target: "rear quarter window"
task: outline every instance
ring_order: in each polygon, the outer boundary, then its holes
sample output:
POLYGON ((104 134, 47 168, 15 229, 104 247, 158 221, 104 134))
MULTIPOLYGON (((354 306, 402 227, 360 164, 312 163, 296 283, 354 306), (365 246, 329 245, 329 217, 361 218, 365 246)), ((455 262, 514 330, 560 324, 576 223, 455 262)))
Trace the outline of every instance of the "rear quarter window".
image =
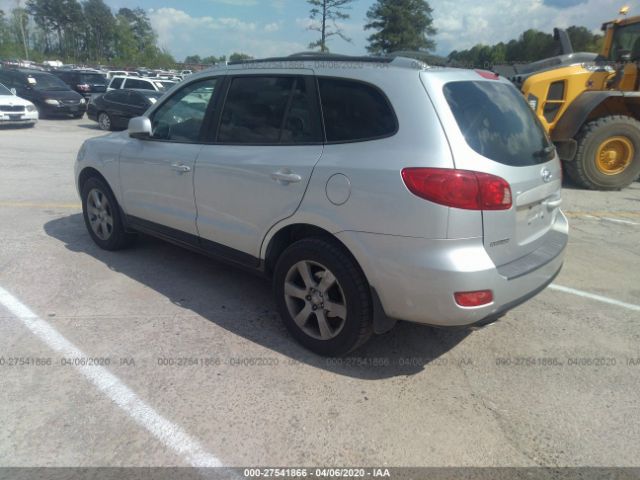
POLYGON ((110 86, 110 88, 117 89, 121 88, 121 86, 124 80, 123 78, 114 78, 111 83, 110 86))
POLYGON ((387 98, 380 90, 373 86, 359 81, 328 78, 319 78, 318 80, 327 141, 338 143, 363 141, 394 135, 398 129, 396 117, 387 98))
POLYGON ((531 166, 548 161, 553 154, 552 146, 547 137, 542 126, 520 92, 510 85, 498 82, 484 81, 461 81, 447 83, 444 87, 444 95, 463 135, 468 145, 476 152, 494 161, 511 166, 531 166))
POLYGON ((154 89, 151 83, 143 80, 139 80, 134 78, 127 78, 125 84, 126 88, 133 89, 154 90, 154 89))

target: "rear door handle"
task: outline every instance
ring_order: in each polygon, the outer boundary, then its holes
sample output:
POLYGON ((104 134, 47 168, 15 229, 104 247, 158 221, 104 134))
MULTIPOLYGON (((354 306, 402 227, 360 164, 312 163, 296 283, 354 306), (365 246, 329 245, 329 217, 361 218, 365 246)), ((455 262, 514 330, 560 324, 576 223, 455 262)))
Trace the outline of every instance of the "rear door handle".
POLYGON ((180 173, 187 173, 191 171, 191 167, 187 166, 187 165, 175 163, 171 165, 172 169, 180 173))
POLYGON ((271 178, 276 181, 282 184, 286 185, 292 183, 297 183, 303 180, 300 175, 286 171, 279 171, 271 173, 271 178))

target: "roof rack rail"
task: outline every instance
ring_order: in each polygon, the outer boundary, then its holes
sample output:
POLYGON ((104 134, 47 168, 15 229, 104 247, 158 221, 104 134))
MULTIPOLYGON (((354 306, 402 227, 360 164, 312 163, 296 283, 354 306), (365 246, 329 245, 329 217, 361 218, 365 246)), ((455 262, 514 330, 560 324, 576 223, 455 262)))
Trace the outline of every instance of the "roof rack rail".
POLYGON ((330 53, 310 52, 301 52, 285 57, 276 57, 228 62, 228 65, 245 65, 275 62, 315 61, 318 62, 355 62, 378 63, 392 63, 393 57, 354 56, 330 53))
POLYGON ((417 50, 401 50, 399 51, 394 51, 387 54, 389 56, 393 58, 400 57, 408 58, 418 60, 431 66, 447 66, 449 62, 447 58, 432 54, 428 52, 417 50))
POLYGON ((295 58, 314 57, 322 57, 333 58, 350 57, 347 55, 328 52, 304 51, 305 52, 300 52, 289 55, 289 57, 295 58))

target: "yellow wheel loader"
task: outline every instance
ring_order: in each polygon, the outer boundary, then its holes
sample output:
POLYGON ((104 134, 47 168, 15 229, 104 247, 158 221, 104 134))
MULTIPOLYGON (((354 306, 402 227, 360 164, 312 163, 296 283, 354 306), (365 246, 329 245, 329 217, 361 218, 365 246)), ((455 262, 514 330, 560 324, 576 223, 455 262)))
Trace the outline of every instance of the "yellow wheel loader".
MULTIPOLYGON (((605 35, 603 50, 594 62, 549 68, 528 76, 521 87, 523 93, 552 139, 563 162, 566 172, 573 181, 586 188, 597 190, 615 190, 625 188, 640 177, 640 94, 639 90, 640 38, 640 16, 609 21, 602 26, 605 35)), ((621 9, 621 14, 626 15, 628 8, 621 9)))

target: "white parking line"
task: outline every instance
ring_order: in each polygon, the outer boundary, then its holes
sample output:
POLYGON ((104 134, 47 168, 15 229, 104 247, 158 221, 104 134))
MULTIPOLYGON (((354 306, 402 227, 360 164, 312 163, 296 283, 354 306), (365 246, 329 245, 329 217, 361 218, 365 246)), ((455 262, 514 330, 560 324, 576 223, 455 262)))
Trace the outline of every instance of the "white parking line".
MULTIPOLYGON (((186 460, 193 467, 222 467, 220 460, 206 451, 198 441, 193 438, 180 427, 166 419, 140 398, 128 387, 114 375, 102 366, 76 366, 77 370, 88 380, 134 420, 138 424, 147 430, 163 444, 186 460)), ((0 303, 16 317, 35 335, 50 348, 65 357, 78 358, 88 358, 83 352, 70 342, 48 323, 40 318, 11 294, 0 286, 0 303)))
POLYGON ((631 304, 606 297, 559 285, 553 284, 549 286, 550 289, 567 293, 609 304, 628 309, 634 311, 640 311, 640 305, 631 304))
POLYGON ((631 221, 618 219, 607 217, 602 217, 602 220, 608 221, 610 222, 622 224, 627 225, 634 225, 632 226, 640 225, 639 223, 631 221))

